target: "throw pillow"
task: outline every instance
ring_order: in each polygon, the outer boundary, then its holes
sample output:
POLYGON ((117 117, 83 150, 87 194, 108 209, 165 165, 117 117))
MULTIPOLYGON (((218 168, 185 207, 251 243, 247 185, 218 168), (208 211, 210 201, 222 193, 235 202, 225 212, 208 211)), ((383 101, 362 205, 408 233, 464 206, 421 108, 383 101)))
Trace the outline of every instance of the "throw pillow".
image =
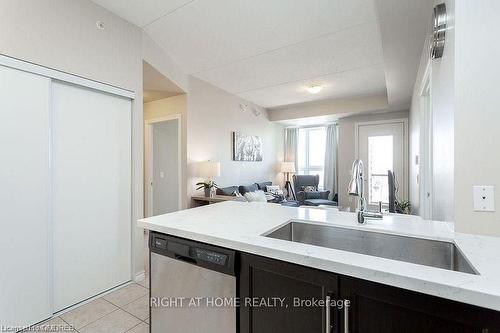
POLYGON ((267 202, 273 200, 274 200, 274 196, 273 194, 265 193, 266 201, 267 202))
POLYGON ((303 186, 302 189, 302 191, 307 192, 313 192, 317 191, 317 188, 314 186, 303 186))
POLYGON ((266 191, 272 193, 276 192, 280 190, 280 186, 278 185, 270 185, 266 186, 266 191))
POLYGON ((242 194, 244 194, 248 192, 253 192, 258 190, 258 188, 257 184, 252 184, 250 185, 240 185, 239 188, 239 192, 242 194))
POLYGON ((267 202, 267 200, 264 191, 258 190, 259 191, 250 192, 246 192, 244 195, 248 202, 267 202))
POLYGON ((266 181, 268 182, 255 183, 257 186, 259 191, 260 190, 266 191, 266 186, 271 185, 272 185, 272 182, 270 181, 266 181))

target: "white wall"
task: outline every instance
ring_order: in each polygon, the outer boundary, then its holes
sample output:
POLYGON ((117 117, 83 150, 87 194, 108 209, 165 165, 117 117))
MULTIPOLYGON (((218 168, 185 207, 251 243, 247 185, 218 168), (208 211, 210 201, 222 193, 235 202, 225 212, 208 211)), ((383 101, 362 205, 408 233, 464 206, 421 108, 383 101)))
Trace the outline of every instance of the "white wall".
MULTIPOLYGON (((448 26, 444 53, 442 58, 434 60, 430 63, 430 71, 432 110, 433 142, 433 219, 450 222, 454 220, 454 198, 455 192, 454 183, 454 128, 455 90, 455 37, 454 0, 445 0, 448 16, 448 26)), ((420 147, 422 139, 421 133, 422 129, 420 125, 421 117, 420 93, 423 85, 424 74, 429 62, 429 55, 430 35, 426 40, 422 53, 421 62, 414 89, 410 114, 410 200, 419 203, 419 185, 417 181, 417 174, 422 174, 421 169, 424 166, 415 164, 415 156, 420 155, 420 147)), ((429 35, 431 31, 431 24, 429 20, 429 35)), ((437 0, 435 4, 443 2, 437 0)))
POLYGON ((188 77, 173 60, 169 57, 167 52, 155 42, 144 32, 142 34, 142 53, 143 59, 161 73, 163 73, 168 79, 174 83, 185 92, 188 90, 188 77))
MULTIPOLYGON (((422 129, 421 126, 421 108, 422 102, 420 96, 425 84, 425 77, 429 60, 430 35, 429 33, 424 43, 423 53, 422 52, 416 80, 413 91, 411 104, 409 112, 409 199, 412 204, 412 210, 413 214, 420 215, 420 185, 421 165, 422 159, 420 155, 423 137, 421 134, 422 129), (419 163, 416 162, 418 159, 419 163)), ((429 22, 428 30, 430 31, 431 27, 429 22)))
POLYGON ((166 116, 179 114, 183 116, 187 113, 187 94, 179 95, 158 100, 146 103, 144 103, 144 119, 146 120, 165 117, 166 116))
POLYGON ((424 50, 421 55, 420 64, 414 86, 409 115, 409 143, 410 147, 409 156, 409 166, 410 170, 409 177, 409 199, 412 204, 412 210, 413 214, 420 215, 420 186, 421 164, 420 148, 422 137, 420 133, 421 129, 421 103, 420 94, 423 88, 427 69, 427 65, 429 58, 429 53, 424 51, 429 48, 430 42, 430 37, 427 37, 424 44, 424 50))
POLYGON ((382 95, 364 96, 358 96, 347 98, 329 99, 280 107, 269 110, 269 119, 273 121, 280 121, 294 119, 329 116, 336 115, 337 117, 346 116, 350 114, 371 111, 378 111, 387 109, 387 94, 380 94, 382 95))
MULTIPOLYGON (((500 13, 500 3, 492 0, 483 0, 471 2, 447 0, 446 4, 449 18, 445 49, 443 58, 432 61, 431 69, 433 126, 434 130, 434 191, 433 214, 434 219, 455 222, 455 231, 477 234, 500 236, 499 195, 496 196, 497 213, 473 212, 472 185, 494 185, 496 189, 500 188, 500 159, 496 151, 499 142, 498 135, 500 86, 498 82, 500 71, 498 64, 500 57, 500 46, 491 42, 492 32, 498 30, 498 17, 500 13)), ((412 128, 415 132, 419 131, 417 121, 420 111, 417 91, 422 79, 420 76, 416 83, 411 112, 412 128)), ((427 59, 428 49, 424 47, 422 59, 427 59)), ((418 154, 417 150, 413 149, 412 154, 418 154)), ((421 67, 425 66, 423 61, 421 67)))
POLYGON ((142 73, 139 67, 141 55, 141 32, 138 28, 87 0, 39 0, 35 1, 23 0, 1 0, 0 5, 0 52, 7 55, 95 80, 114 85, 127 89, 141 91, 142 81, 142 73), (99 19, 107 25, 105 30, 96 29, 96 23, 99 19))
POLYGON ((339 139, 338 156, 339 206, 355 208, 355 201, 351 199, 347 192, 348 185, 350 178, 350 173, 353 162, 355 158, 355 124, 361 122, 397 119, 408 119, 408 111, 398 111, 400 112, 395 112, 354 116, 343 118, 338 120, 338 131, 339 139))
POLYGON ((500 44, 496 42, 499 30, 500 2, 496 0, 477 0, 475 1, 456 1, 455 16, 456 27, 455 36, 455 69, 455 136, 454 154, 455 168, 454 178, 455 186, 455 230, 462 232, 500 236, 500 173, 499 134, 500 112, 500 64, 500 44), (472 185, 494 185, 496 190, 496 212, 473 212, 472 185))
MULTIPOLYGON (((132 126, 132 154, 133 159, 132 172, 133 197, 132 206, 133 223, 143 216, 143 117, 142 94, 142 66, 143 54, 148 57, 147 61, 155 65, 165 76, 177 78, 176 83, 182 86, 182 76, 172 60, 150 41, 144 42, 147 48, 143 53, 143 31, 88 0, 1 0, 0 8, 0 53, 9 56, 134 91, 136 98, 133 103, 132 126), (96 23, 99 20, 105 23, 105 30, 96 29, 96 23)), ((134 228, 134 272, 143 271, 143 244, 142 229, 134 228)))
POLYGON ((263 114, 257 118, 250 110, 243 113, 240 109, 239 104, 245 101, 237 97, 196 78, 190 78, 189 82, 187 139, 188 175, 187 191, 189 196, 195 194, 195 183, 200 180, 193 172, 192 163, 207 160, 220 161, 221 167, 221 176, 214 180, 221 186, 240 185, 269 180, 276 182, 281 180, 276 170, 277 161, 282 159, 283 133, 283 127, 269 122, 266 110, 255 106, 263 114), (232 161, 232 131, 239 131, 251 135, 257 135, 263 138, 263 162, 240 162, 232 161))
POLYGON ((442 58, 432 62, 431 80, 432 90, 431 94, 432 104, 433 130, 433 219, 445 221, 454 221, 454 195, 455 191, 454 182, 454 136, 454 125, 455 93, 454 85, 455 79, 455 53, 454 4, 454 0, 445 1, 447 6, 449 25, 447 32, 444 54, 442 58))
POLYGON ((420 122, 420 100, 414 91, 409 114, 409 200, 412 204, 412 212, 416 215, 420 215, 420 174, 421 174, 419 165, 416 163, 416 159, 421 160, 420 153, 421 137, 420 133, 421 129, 420 122))

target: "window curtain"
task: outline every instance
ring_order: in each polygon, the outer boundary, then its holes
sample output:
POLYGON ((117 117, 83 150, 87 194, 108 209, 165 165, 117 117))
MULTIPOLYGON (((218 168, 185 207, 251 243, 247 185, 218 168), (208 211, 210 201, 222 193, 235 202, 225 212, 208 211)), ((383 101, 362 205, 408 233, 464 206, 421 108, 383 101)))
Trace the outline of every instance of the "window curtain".
POLYGON ((285 134, 284 161, 287 162, 294 162, 296 172, 298 172, 298 135, 298 128, 285 128, 285 134))
POLYGON ((326 127, 326 149, 325 153, 324 176, 324 186, 325 190, 330 190, 330 195, 329 199, 332 199, 335 194, 338 193, 338 172, 337 165, 338 147, 338 143, 337 124, 331 124, 326 127))

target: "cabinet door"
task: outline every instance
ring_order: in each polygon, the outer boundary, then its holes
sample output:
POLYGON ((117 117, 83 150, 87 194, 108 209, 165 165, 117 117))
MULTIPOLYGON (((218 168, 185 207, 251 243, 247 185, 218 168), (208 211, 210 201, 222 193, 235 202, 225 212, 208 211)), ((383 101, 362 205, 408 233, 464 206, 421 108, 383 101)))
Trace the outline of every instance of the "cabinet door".
POLYGON ((325 300, 328 296, 333 300, 337 298, 337 277, 333 274, 279 261, 252 255, 242 254, 241 259, 240 284, 239 288, 241 300, 240 317, 240 333, 285 333, 336 332, 337 317, 334 307, 328 308, 324 306, 294 306, 294 299, 307 300, 325 300), (244 301, 254 299, 258 301, 265 300, 269 301, 275 298, 284 299, 284 306, 269 307, 259 306, 248 306, 244 301), (325 322, 329 319, 329 325, 325 322))
POLYGON ((458 333, 491 333, 500 331, 500 314, 497 312, 410 291, 353 278, 340 277, 340 297, 350 300, 351 305, 348 309, 347 316, 342 316, 342 332, 357 333, 388 333, 392 332, 419 333, 425 332, 430 333, 436 332, 443 333, 449 332, 458 333))
POLYGON ((50 79, 6 67, 0 66, 0 224, 0 262, 1 266, 0 283, 0 325, 11 326, 20 326, 34 324, 51 316, 49 281, 49 236, 48 231, 49 211, 48 207, 49 197, 49 107, 50 79))

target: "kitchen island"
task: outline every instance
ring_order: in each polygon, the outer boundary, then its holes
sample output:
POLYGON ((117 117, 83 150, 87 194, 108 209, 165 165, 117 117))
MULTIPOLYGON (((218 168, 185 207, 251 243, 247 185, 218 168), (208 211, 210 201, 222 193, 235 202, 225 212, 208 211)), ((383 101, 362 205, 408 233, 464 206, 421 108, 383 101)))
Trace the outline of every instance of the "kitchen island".
MULTIPOLYGON (((388 302, 392 306, 396 300, 411 298, 418 295, 428 295, 432 297, 419 299, 418 306, 430 308, 431 313, 434 304, 441 309, 446 305, 442 300, 453 301, 446 311, 458 317, 470 310, 461 305, 473 305, 495 323, 498 318, 496 311, 500 311, 500 238, 455 233, 449 223, 422 220, 418 217, 391 215, 384 216, 383 220, 370 220, 364 225, 357 225, 355 214, 326 209, 286 207, 262 203, 225 202, 219 204, 191 209, 145 219, 138 221, 140 227, 164 234, 234 250, 241 254, 241 280, 249 284, 248 271, 258 266, 281 267, 286 271, 303 268, 308 270, 300 279, 317 274, 332 273, 339 277, 340 292, 330 296, 343 297, 342 287, 351 287, 347 293, 350 298, 381 300, 374 295, 361 295, 352 291, 354 286, 367 291, 374 290, 381 286, 379 295, 389 295, 396 290, 402 292, 388 302), (263 236, 285 224, 291 220, 311 224, 344 228, 442 241, 454 243, 467 259, 477 274, 472 274, 368 255, 263 236), (394 288, 385 290, 384 286, 394 288)), ((409 304, 402 304, 401 308, 408 308, 409 304)), ((241 320, 244 324, 246 319, 243 313, 241 320)), ((352 331, 359 331, 354 323, 352 331)), ((489 326, 489 332, 496 331, 489 326)))

